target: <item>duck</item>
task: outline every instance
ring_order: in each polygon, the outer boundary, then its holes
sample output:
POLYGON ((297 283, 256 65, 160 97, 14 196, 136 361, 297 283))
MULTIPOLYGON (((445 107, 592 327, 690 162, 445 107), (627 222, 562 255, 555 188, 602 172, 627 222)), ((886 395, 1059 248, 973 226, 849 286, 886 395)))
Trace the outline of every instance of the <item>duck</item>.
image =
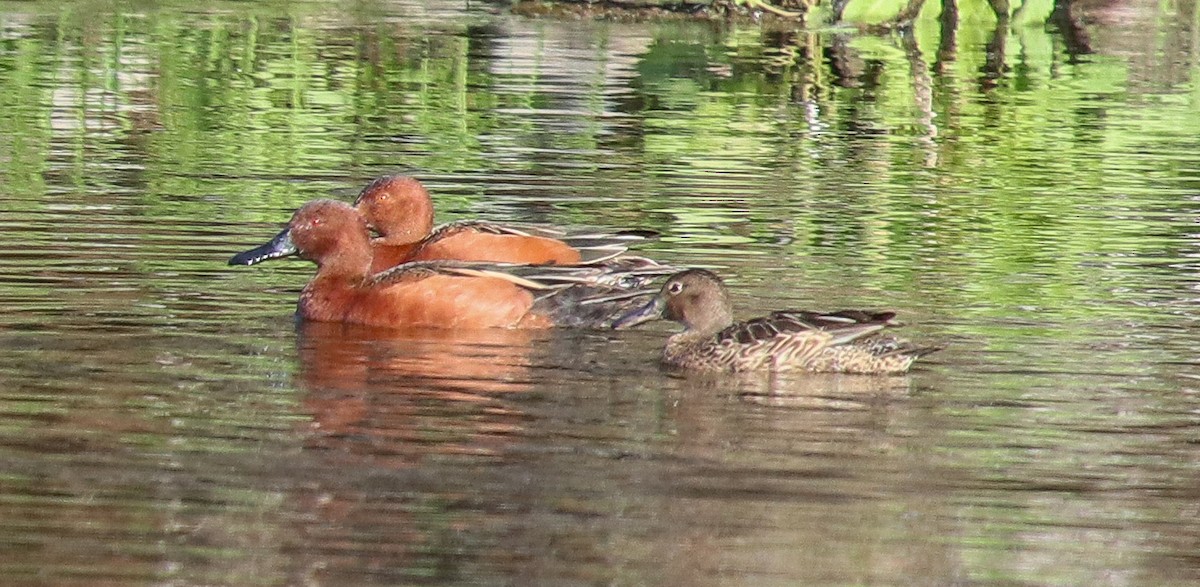
POLYGON ((301 206, 284 229, 266 243, 234 255, 229 265, 248 265, 295 255, 317 264, 317 273, 302 290, 295 313, 303 320, 348 323, 391 328, 548 328, 561 326, 609 328, 615 318, 655 292, 645 284, 665 269, 653 261, 639 257, 615 260, 603 265, 544 267, 456 261, 410 261, 381 272, 372 272, 373 250, 367 221, 355 207, 339 200, 318 199, 301 206))
POLYGON ((726 286, 716 273, 703 269, 688 269, 670 276, 655 297, 615 319, 613 327, 621 330, 660 317, 683 324, 684 330, 669 337, 662 353, 662 360, 667 366, 687 370, 730 372, 748 372, 757 371, 897 375, 907 373, 916 359, 940 349, 936 347, 921 347, 879 332, 899 325, 893 312, 847 310, 825 313, 800 310, 780 311, 745 321, 735 322, 726 286))
POLYGON ((377 178, 366 186, 355 199, 354 206, 366 220, 370 228, 380 235, 371 242, 374 250, 372 271, 381 271, 406 262, 448 260, 526 264, 553 264, 572 265, 603 262, 625 252, 630 242, 644 239, 654 233, 643 230, 630 230, 613 233, 568 234, 563 231, 541 227, 521 227, 476 220, 461 221, 435 226, 433 204, 428 191, 418 179, 403 175, 389 175, 377 178))

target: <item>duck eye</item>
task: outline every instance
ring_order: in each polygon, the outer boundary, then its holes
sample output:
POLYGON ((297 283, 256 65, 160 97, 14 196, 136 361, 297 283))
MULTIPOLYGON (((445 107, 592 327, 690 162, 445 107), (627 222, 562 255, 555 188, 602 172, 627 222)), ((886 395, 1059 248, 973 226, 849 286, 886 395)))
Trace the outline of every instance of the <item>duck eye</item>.
POLYGON ((681 292, 683 288, 682 283, 678 282, 674 282, 668 285, 668 292, 671 294, 677 294, 681 292))

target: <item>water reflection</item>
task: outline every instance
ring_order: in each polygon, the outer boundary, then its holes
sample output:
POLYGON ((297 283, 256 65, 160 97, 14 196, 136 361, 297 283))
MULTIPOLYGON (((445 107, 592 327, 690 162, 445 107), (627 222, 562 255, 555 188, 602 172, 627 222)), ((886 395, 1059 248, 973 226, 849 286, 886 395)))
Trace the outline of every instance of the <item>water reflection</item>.
POLYGON ((46 1, 0 7, 0 347, 0 523, 4 576, 24 583, 321 584, 473 583, 624 584, 1190 584, 1199 581, 1197 502, 1197 229, 1200 157, 1195 2, 1030 3, 999 23, 982 2, 918 18, 911 30, 874 36, 842 30, 776 31, 746 24, 565 22, 508 17, 485 5, 398 2, 174 5, 137 9, 46 1), (714 267, 726 275, 745 317, 778 307, 899 309, 912 337, 947 347, 908 379, 699 380, 666 373, 655 363, 663 333, 386 332, 292 322, 296 294, 312 270, 302 262, 231 274, 222 263, 250 235, 271 233, 305 200, 352 196, 369 177, 413 171, 436 193, 439 221, 468 218, 661 231, 647 252, 675 264, 714 267))
MULTIPOLYGON (((401 333, 309 324, 299 338, 304 408, 314 414, 304 447, 325 469, 288 499, 302 523, 293 534, 301 571, 326 581, 379 583, 427 574, 441 581, 491 582, 499 575, 537 582, 589 581, 717 585, 732 577, 815 579, 853 562, 864 576, 892 572, 897 559, 887 556, 863 569, 859 554, 815 547, 803 554, 793 549, 795 532, 825 533, 871 517, 868 534, 907 532, 880 509, 875 498, 898 474, 919 476, 906 461, 877 468, 903 448, 889 435, 908 390, 904 378, 892 378, 888 386, 868 385, 868 378, 832 378, 824 384, 796 381, 790 397, 826 400, 785 408, 761 406, 755 400, 784 395, 749 395, 761 383, 727 378, 674 378, 662 397, 648 396, 637 382, 655 386, 659 376, 638 351, 629 356, 606 347, 618 342, 638 348, 656 343, 646 336, 620 341, 607 334, 554 333, 551 340, 527 340, 528 333, 401 333), (481 381, 445 367, 446 359, 475 364, 485 370, 494 364, 513 386, 479 386, 481 381), (612 367, 628 368, 620 385, 610 382, 612 367), (329 553, 334 545, 353 556, 329 553)), ((942 578, 954 572, 947 553, 915 548, 920 554, 902 565, 911 576, 942 578)), ((840 537, 854 543, 865 538, 856 532, 840 537)))
POLYGON ((500 454, 513 433, 519 432, 523 414, 506 403, 506 394, 527 392, 531 384, 531 342, 544 335, 529 331, 498 329, 472 330, 403 330, 373 329, 341 324, 302 323, 298 343, 300 365, 297 384, 305 393, 301 404, 311 415, 309 448, 368 455, 379 466, 403 466, 430 454, 468 453, 478 456, 500 454))

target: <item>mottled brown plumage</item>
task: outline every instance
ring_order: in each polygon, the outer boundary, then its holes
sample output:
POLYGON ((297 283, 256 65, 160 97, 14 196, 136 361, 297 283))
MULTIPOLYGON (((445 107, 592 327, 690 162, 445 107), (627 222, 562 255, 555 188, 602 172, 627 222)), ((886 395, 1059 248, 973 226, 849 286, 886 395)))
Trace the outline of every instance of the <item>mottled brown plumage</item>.
POLYGON ((847 310, 830 313, 802 311, 781 311, 743 322, 734 322, 726 288, 717 275, 707 270, 691 269, 673 275, 650 302, 620 317, 614 325, 620 329, 659 317, 682 323, 685 329, 669 338, 663 352, 663 361, 671 366, 689 369, 738 372, 761 370, 847 373, 878 375, 900 374, 906 372, 917 358, 938 349, 930 347, 917 347, 894 337, 878 335, 879 331, 896 325, 893 312, 874 312, 847 310))

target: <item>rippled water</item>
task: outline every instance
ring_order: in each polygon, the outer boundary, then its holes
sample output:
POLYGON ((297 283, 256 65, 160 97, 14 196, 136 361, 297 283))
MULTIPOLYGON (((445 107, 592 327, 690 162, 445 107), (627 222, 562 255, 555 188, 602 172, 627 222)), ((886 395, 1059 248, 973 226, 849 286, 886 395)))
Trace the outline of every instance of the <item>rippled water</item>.
POLYGON ((1001 27, 966 3, 956 28, 925 16, 911 34, 867 35, 840 28, 801 34, 748 24, 587 22, 520 19, 494 6, 437 2, 132 4, 0 3, 0 550, 0 571, 11 584, 332 585, 398 584, 815 585, 1150 585, 1200 582, 1200 374, 1197 296, 1200 249, 1200 47, 1195 3, 1114 4, 1094 9, 1078 32, 1023 12, 1001 27), (294 298, 313 269, 300 261, 230 269, 227 256, 271 236, 299 204, 316 197, 349 198, 375 175, 413 172, 436 193, 439 219, 482 218, 583 227, 651 228, 663 235, 641 251, 672 263, 713 267, 728 277, 742 317, 782 307, 885 307, 899 310, 910 337, 946 347, 907 378, 791 377, 677 377, 655 364, 668 325, 628 332, 395 332, 293 322, 294 298))

